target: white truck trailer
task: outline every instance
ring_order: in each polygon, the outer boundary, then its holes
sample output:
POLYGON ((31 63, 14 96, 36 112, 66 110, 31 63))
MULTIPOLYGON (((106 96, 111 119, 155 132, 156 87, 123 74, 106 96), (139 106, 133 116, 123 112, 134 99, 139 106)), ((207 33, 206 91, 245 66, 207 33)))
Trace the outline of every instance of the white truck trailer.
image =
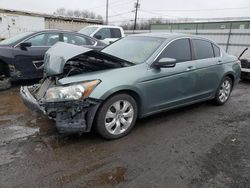
POLYGON ((26 32, 29 31, 36 31, 45 29, 45 18, 41 17, 32 16, 18 15, 6 13, 0 13, 0 39, 3 39, 11 37, 20 33, 26 32))

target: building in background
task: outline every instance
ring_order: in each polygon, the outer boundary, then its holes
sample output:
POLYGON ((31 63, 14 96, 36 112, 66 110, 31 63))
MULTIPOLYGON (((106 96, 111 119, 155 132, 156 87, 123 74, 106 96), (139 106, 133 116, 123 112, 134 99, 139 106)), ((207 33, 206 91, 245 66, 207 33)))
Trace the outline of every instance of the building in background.
MULTIPOLYGON (((231 54, 238 56, 246 47, 250 47, 250 18, 234 18, 236 19, 225 20, 227 19, 221 20, 199 21, 195 21, 187 23, 183 22, 176 23, 158 24, 152 24, 150 27, 151 32, 172 32, 193 34, 201 36, 212 40, 219 44, 225 51, 231 54)), ((250 50, 243 55, 250 60, 250 50)))
POLYGON ((91 19, 83 18, 68 17, 58 16, 47 14, 36 13, 32 12, 20 11, 16 10, 0 9, 0 39, 2 39, 10 37, 18 34, 23 32, 32 31, 36 31, 46 29, 60 29, 77 31, 88 25, 95 24, 102 24, 102 20, 91 19))

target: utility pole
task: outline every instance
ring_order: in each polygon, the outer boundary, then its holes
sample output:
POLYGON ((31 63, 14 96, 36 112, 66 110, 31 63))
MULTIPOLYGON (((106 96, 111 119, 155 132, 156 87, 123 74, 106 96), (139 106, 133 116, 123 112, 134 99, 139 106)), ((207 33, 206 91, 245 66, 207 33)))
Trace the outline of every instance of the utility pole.
POLYGON ((106 25, 108 25, 108 12, 109 4, 109 0, 106 0, 106 25))
POLYGON ((135 4, 135 15, 134 26, 134 30, 136 30, 137 18, 138 8, 140 7, 139 0, 137 0, 137 2, 135 4))

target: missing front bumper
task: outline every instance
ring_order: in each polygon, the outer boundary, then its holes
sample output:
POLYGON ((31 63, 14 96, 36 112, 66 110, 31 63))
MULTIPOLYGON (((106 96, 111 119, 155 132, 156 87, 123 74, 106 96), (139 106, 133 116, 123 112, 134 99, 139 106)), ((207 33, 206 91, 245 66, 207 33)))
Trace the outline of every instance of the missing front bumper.
POLYGON ((59 132, 68 134, 90 132, 94 119, 95 115, 100 104, 100 101, 93 100, 87 99, 83 101, 53 102, 46 103, 37 101, 30 92, 29 87, 25 86, 26 87, 21 87, 20 92, 23 102, 31 111, 34 114, 42 113, 55 120, 56 122, 56 126, 59 132))
POLYGON ((21 98, 23 102, 30 110, 32 114, 36 114, 40 113, 44 114, 46 113, 43 107, 40 106, 38 102, 33 96, 30 92, 28 86, 23 86, 20 88, 20 92, 21 98))

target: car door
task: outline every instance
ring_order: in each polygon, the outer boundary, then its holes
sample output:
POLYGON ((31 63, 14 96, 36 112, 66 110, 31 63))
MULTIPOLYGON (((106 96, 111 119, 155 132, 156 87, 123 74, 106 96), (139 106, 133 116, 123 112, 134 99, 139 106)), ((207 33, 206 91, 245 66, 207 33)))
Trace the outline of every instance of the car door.
POLYGON ((221 74, 223 67, 221 66, 222 60, 219 47, 209 41, 201 39, 191 39, 195 58, 195 66, 197 70, 198 78, 197 86, 196 91, 198 95, 197 97, 200 99, 212 97, 214 93, 217 89, 221 80, 221 74))
POLYGON ((188 103, 196 100, 195 96, 196 96, 195 88, 197 87, 197 76, 194 63, 192 60, 192 55, 191 48, 190 39, 186 38, 183 38, 172 41, 163 51, 159 56, 156 61, 160 60, 162 58, 172 58, 176 59, 176 63, 175 67, 167 68, 150 68, 148 71, 148 80, 144 84, 144 93, 147 99, 147 107, 149 112, 154 112, 188 103))
POLYGON ((22 78, 38 78, 42 77, 43 73, 43 69, 39 67, 43 65, 44 56, 45 52, 53 45, 60 40, 59 33, 53 32, 49 33, 40 33, 33 36, 23 41, 24 42, 30 42, 31 46, 24 49, 20 48, 19 44, 15 47, 13 53, 15 66, 21 73, 22 78))

